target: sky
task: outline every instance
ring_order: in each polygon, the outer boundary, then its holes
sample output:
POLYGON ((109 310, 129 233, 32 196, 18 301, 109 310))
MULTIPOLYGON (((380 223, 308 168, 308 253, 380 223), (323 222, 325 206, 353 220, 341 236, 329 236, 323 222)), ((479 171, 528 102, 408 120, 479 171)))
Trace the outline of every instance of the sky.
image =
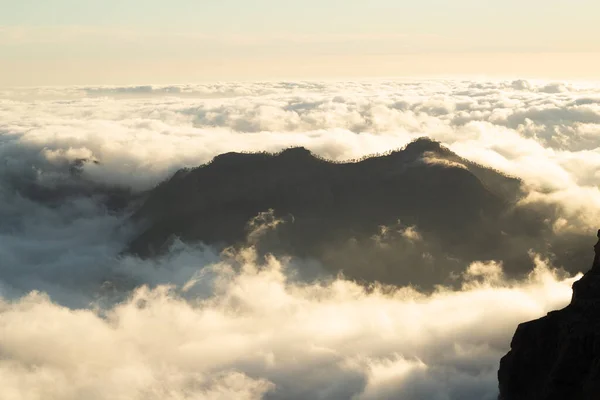
POLYGON ((328 79, 364 77, 485 76, 566 79, 600 79, 600 26, 595 21, 600 12, 600 3, 592 0, 543 0, 488 2, 469 0, 425 0, 417 2, 384 0, 307 0, 300 2, 265 0, 246 1, 242 0, 172 0, 167 2, 155 0, 26 0, 16 1, 0 0, 0 86, 100 84, 180 83, 221 80, 328 79))

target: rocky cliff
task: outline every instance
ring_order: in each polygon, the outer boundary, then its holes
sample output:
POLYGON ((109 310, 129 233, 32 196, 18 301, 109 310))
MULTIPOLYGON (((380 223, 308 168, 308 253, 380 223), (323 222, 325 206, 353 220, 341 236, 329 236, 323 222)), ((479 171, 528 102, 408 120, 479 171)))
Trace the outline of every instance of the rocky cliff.
POLYGON ((518 327, 511 344, 511 350, 501 361, 498 375, 501 400, 595 400, 600 398, 600 240, 595 247, 596 253, 592 269, 573 285, 573 294, 571 303, 564 309, 552 312, 540 319, 524 323, 518 327))

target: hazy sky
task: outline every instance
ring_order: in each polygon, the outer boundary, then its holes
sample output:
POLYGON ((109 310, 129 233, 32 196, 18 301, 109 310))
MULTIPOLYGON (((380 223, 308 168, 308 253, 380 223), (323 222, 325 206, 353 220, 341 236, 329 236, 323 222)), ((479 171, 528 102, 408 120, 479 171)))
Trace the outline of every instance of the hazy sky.
POLYGON ((162 83, 235 79, 327 78, 442 75, 473 75, 600 79, 600 26, 597 22, 600 6, 598 0, 509 0, 499 1, 463 0, 448 1, 436 0, 307 0, 300 2, 281 0, 22 0, 0 0, 0 85, 162 83))

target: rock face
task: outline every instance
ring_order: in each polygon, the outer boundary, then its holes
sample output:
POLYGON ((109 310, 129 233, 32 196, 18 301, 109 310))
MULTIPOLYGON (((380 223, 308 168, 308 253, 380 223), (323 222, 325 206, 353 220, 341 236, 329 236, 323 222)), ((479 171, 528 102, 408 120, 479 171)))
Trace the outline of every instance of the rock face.
POLYGON ((585 274, 583 278, 573 285, 573 295, 571 303, 564 309, 552 312, 540 319, 522 324, 518 327, 511 344, 511 351, 501 360, 498 375, 501 400, 595 400, 600 399, 600 242, 595 247, 596 255, 592 269, 585 274))

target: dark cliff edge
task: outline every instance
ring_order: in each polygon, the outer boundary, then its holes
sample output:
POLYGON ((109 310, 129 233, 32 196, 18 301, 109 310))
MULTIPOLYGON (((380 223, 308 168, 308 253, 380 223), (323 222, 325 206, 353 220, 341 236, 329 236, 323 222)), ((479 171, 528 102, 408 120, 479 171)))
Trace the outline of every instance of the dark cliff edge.
POLYGON ((595 247, 596 255, 592 268, 578 281, 574 283, 571 303, 564 309, 551 312, 545 317, 519 325, 512 340, 510 352, 501 359, 498 375, 500 393, 499 400, 595 400, 600 399, 600 240, 595 247))
MULTIPOLYGON (((141 232, 131 242, 127 251, 142 257, 154 257, 165 253, 176 237, 186 243, 203 243, 219 247, 248 245, 249 221, 259 215, 273 209, 272 217, 284 221, 253 243, 260 252, 289 255, 301 259, 316 260, 333 274, 342 270, 347 277, 361 281, 429 287, 439 284, 457 284, 456 278, 473 261, 494 259, 502 262, 509 275, 525 274, 531 269, 530 248, 542 253, 564 254, 572 258, 582 253, 576 246, 582 241, 579 237, 556 241, 548 222, 548 214, 516 205, 522 196, 521 181, 461 158, 439 143, 422 137, 407 145, 404 149, 347 163, 332 162, 318 157, 303 148, 288 149, 276 154, 258 153, 249 154, 229 153, 217 156, 208 164, 192 169, 181 170, 151 191, 132 219, 141 232)), ((558 260, 557 265, 572 265, 564 260, 558 260)))

